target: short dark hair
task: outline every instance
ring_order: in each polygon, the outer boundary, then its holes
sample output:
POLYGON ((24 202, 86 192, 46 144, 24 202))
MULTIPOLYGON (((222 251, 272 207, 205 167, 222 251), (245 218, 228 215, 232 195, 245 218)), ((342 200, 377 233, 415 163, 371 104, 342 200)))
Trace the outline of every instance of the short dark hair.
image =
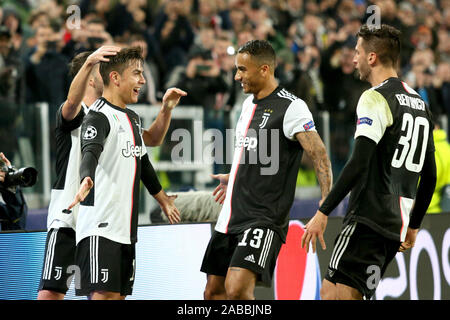
POLYGON ((250 40, 238 49, 238 53, 247 53, 253 57, 258 61, 260 65, 264 64, 268 64, 271 68, 275 69, 276 63, 276 56, 275 52, 273 48, 269 42, 265 40, 250 40))
POLYGON ((129 66, 131 62, 136 61, 140 61, 144 63, 142 52, 142 48, 137 46, 133 46, 135 47, 130 47, 121 49, 116 55, 108 57, 109 62, 100 62, 100 66, 99 68, 102 79, 105 86, 109 86, 109 75, 112 71, 116 71, 120 74, 129 66))
POLYGON ((401 42, 400 40, 401 32, 395 28, 386 24, 382 24, 380 28, 370 27, 365 24, 360 29, 357 36, 363 39, 363 47, 366 52, 375 52, 378 58, 383 65, 389 65, 396 67, 399 59, 401 47, 401 42))
POLYGON ((92 52, 93 51, 85 51, 76 55, 72 60, 69 65, 69 75, 73 78, 74 78, 81 68, 87 59, 88 57, 92 52))

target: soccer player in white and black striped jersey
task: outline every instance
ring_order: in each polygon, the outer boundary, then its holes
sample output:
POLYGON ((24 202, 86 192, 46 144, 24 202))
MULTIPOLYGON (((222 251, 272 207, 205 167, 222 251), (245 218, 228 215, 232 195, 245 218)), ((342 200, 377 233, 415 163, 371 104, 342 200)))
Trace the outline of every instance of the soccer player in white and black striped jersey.
MULTIPOLYGON (((137 240, 137 233, 140 180, 159 203, 171 223, 180 222, 179 212, 173 203, 174 197, 169 197, 162 189, 155 172, 149 160, 144 143, 139 116, 126 105, 137 102, 140 88, 145 82, 143 75, 143 61, 140 47, 132 47, 123 49, 107 63, 101 63, 100 71, 104 85, 103 96, 95 102, 83 122, 81 131, 82 157, 80 168, 81 186, 74 200, 68 208, 70 210, 81 201, 76 229, 77 248, 76 253, 76 262, 81 271, 81 287, 76 290, 77 295, 89 295, 91 299, 123 299, 132 293, 135 270, 135 244, 137 240)), ((163 98, 163 108, 176 105, 185 92, 174 88, 163 98)))
MULTIPOLYGON (((56 169, 57 179, 53 186, 47 221, 48 235, 38 296, 38 300, 52 300, 63 299, 68 289, 68 280, 71 273, 68 267, 75 264, 75 231, 78 208, 74 208, 71 213, 63 212, 71 202, 78 191, 80 184, 79 171, 81 156, 80 134, 82 121, 89 110, 89 106, 101 96, 103 91, 103 83, 99 70, 99 61, 108 61, 108 56, 114 55, 122 48, 114 46, 104 46, 93 52, 88 51, 80 53, 71 61, 70 70, 73 80, 67 98, 58 111, 57 116, 57 125, 55 134, 57 149, 56 169)), ((149 128, 143 131, 143 138, 146 146, 157 146, 161 145, 170 123, 172 110, 178 104, 180 97, 185 94, 177 88, 170 88, 165 93, 161 109, 156 118, 149 128)))
POLYGON ((361 96, 356 109, 357 119, 354 150, 332 190, 315 215, 308 223, 301 244, 308 249, 310 242, 315 252, 317 238, 319 238, 322 248, 326 248, 323 235, 326 228, 328 215, 350 191, 351 193, 342 229, 335 241, 335 245, 321 291, 322 299, 339 300, 370 299, 389 264, 398 252, 403 252, 413 247, 423 218, 431 200, 436 185, 436 169, 434 151, 432 115, 428 107, 419 94, 398 78, 396 69, 400 53, 400 32, 392 26, 382 25, 377 28, 363 25, 359 32, 353 61, 361 79, 370 82, 373 87, 365 91, 361 96))
POLYGON ((48 232, 43 267, 38 296, 38 300, 56 300, 63 299, 68 289, 69 267, 75 264, 75 228, 77 213, 76 209, 70 214, 63 212, 79 189, 79 168, 81 157, 81 153, 79 137, 82 120, 88 111, 88 106, 94 102, 103 93, 103 84, 98 67, 100 61, 108 61, 108 57, 116 54, 121 48, 114 46, 104 46, 93 52, 84 52, 77 55, 72 61, 70 67, 70 72, 73 78, 68 94, 67 99, 58 110, 56 117, 56 124, 55 136, 57 149, 56 154, 56 168, 57 178, 52 189, 47 221, 48 232))
POLYGON ((201 270, 207 274, 207 282, 204 295, 205 299, 254 299, 254 289, 257 281, 270 286, 279 250, 286 237, 289 219, 289 212, 294 199, 296 181, 303 151, 309 156, 313 163, 322 193, 322 198, 326 197, 331 187, 332 180, 331 165, 324 145, 315 128, 314 120, 305 102, 278 85, 274 75, 276 56, 272 47, 267 41, 255 40, 247 43, 239 49, 236 58, 236 72, 235 79, 241 83, 244 92, 252 94, 243 102, 242 112, 236 127, 236 141, 233 161, 230 174, 213 176, 221 181, 213 194, 223 205, 213 234, 206 250, 201 270), (263 155, 269 155, 273 161, 267 161, 263 155))

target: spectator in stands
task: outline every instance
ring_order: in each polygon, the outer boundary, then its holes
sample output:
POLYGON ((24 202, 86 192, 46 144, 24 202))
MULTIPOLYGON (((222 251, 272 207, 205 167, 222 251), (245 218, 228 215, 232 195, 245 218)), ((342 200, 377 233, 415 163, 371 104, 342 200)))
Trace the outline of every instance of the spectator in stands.
POLYGON ((213 59, 211 52, 195 46, 189 55, 189 61, 186 67, 180 65, 171 75, 171 77, 166 85, 166 88, 173 87, 179 88, 189 93, 181 103, 188 105, 199 105, 203 107, 204 111, 204 124, 205 128, 215 128, 220 130, 224 130, 224 121, 216 102, 217 93, 223 93, 228 92, 229 88, 225 77, 225 73, 213 59))
POLYGON ((25 229, 28 208, 21 190, 20 187, 16 187, 8 188, 4 185, 6 173, 11 165, 11 163, 1 151, 0 156, 0 193, 4 202, 0 203, 0 231, 13 230, 21 230, 25 229))
POLYGON ((3 10, 3 24, 9 29, 11 36, 11 42, 15 50, 21 52, 24 50, 24 41, 22 24, 21 19, 18 14, 14 9, 9 8, 3 10))
POLYGON ((101 18, 97 17, 92 17, 83 24, 81 28, 72 30, 71 34, 71 38, 65 45, 62 51, 66 57, 70 60, 76 55, 84 51, 95 51, 103 45, 111 44, 112 45, 114 41, 111 35, 106 31, 105 22, 101 18))
POLYGON ((158 72, 158 68, 156 64, 152 61, 148 55, 148 45, 143 36, 137 35, 133 35, 130 40, 130 47, 138 46, 142 48, 142 55, 144 59, 143 72, 144 77, 146 82, 141 88, 139 92, 138 103, 156 105, 160 104, 157 99, 157 91, 159 91, 158 72))
POLYGON ((329 111, 332 119, 330 130, 331 134, 331 157, 333 166, 333 174, 338 175, 349 156, 355 124, 354 116, 359 97, 365 89, 371 88, 369 84, 360 80, 356 75, 353 60, 355 43, 342 29, 337 38, 329 48, 322 52, 320 70, 320 75, 323 81, 323 87, 324 105, 325 109, 329 111))
POLYGON ((163 54, 167 75, 169 75, 173 68, 179 65, 185 65, 187 62, 187 54, 194 40, 194 31, 187 16, 189 7, 183 6, 183 2, 179 2, 178 0, 167 0, 165 4, 161 9, 156 18, 155 25, 155 36, 160 45, 160 49, 163 54))
POLYGON ((26 80, 28 92, 27 102, 48 102, 51 108, 50 111, 52 118, 56 111, 56 104, 62 101, 68 87, 67 75, 68 71, 67 67, 68 61, 66 57, 57 51, 58 34, 49 26, 38 26, 36 33, 36 38, 37 44, 33 51, 27 59, 26 64, 26 80))
MULTIPOLYGON (((26 102, 30 103, 47 102, 49 106, 49 120, 50 132, 53 133, 56 123, 56 119, 55 115, 60 103, 65 100, 66 95, 70 82, 68 75, 68 59, 62 53, 58 52, 58 41, 61 40, 59 34, 49 26, 42 25, 37 28, 36 35, 36 40, 37 44, 25 61, 25 77, 27 91, 26 94, 26 102)), ((51 139, 50 150, 51 148, 51 158, 54 159, 55 146, 54 139, 51 139)), ((34 140, 35 136, 34 131, 31 136, 34 140)))
POLYGON ((433 133, 433 138, 435 146, 435 156, 437 175, 436 187, 430 204, 426 213, 435 213, 450 212, 450 173, 450 145, 447 139, 447 133, 442 129, 441 122, 435 115, 435 125, 433 133))
POLYGON ((436 92, 438 102, 441 106, 442 113, 447 115, 448 118, 450 115, 450 62, 441 62, 437 67, 435 75, 433 78, 433 85, 436 92))
POLYGON ((16 131, 19 119, 19 114, 24 101, 24 96, 25 92, 23 70, 19 54, 14 47, 9 29, 4 26, 0 26, 0 115, 0 139, 3 151, 13 158, 18 149, 18 137, 16 131))
POLYGON ((293 81, 287 86, 287 89, 306 102, 310 110, 313 114, 314 118, 317 118, 317 112, 323 109, 324 101, 323 82, 320 73, 320 66, 321 62, 320 51, 318 47, 314 46, 308 46, 298 51, 296 56, 297 60, 293 74, 293 81))

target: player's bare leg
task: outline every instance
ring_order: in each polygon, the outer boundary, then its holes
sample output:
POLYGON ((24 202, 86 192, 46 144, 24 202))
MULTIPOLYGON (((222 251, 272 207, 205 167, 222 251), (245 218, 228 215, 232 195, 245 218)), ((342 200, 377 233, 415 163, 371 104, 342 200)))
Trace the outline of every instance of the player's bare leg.
POLYGON ((362 294, 356 289, 352 287, 345 285, 346 284, 336 283, 337 300, 362 300, 363 298, 362 294))
POLYGON ((207 275, 207 282, 204 293, 204 299, 207 300, 226 300, 225 281, 225 277, 221 276, 213 275, 207 275))
POLYGON ((336 300, 337 298, 337 289, 335 284, 331 282, 326 279, 324 279, 322 283, 322 287, 320 290, 321 301, 322 300, 336 300))
POLYGON ((225 282, 226 295, 228 300, 255 300, 254 291, 256 283, 256 275, 254 272, 247 269, 235 267, 230 267, 228 270, 225 282))
POLYGON ((50 290, 40 290, 38 293, 37 301, 38 300, 63 300, 65 296, 65 294, 58 292, 50 290))
POLYGON ((96 291, 91 294, 91 300, 124 300, 125 298, 125 296, 121 296, 120 293, 116 292, 100 291, 96 291))

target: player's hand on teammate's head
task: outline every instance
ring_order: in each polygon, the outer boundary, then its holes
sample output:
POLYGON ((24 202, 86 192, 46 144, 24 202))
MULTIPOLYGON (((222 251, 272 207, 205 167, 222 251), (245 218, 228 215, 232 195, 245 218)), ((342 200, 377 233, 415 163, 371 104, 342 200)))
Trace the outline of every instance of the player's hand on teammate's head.
POLYGON ((109 60, 108 56, 112 56, 117 54, 121 49, 122 48, 117 46, 111 45, 104 45, 99 48, 90 55, 89 56, 86 61, 87 63, 96 64, 100 62, 109 62, 109 60))
POLYGON ((178 88, 169 88, 165 93, 163 97, 163 107, 167 108, 171 110, 178 104, 181 98, 182 97, 187 95, 187 92, 184 91, 178 88))
POLYGON ((75 197, 74 201, 71 203, 67 209, 67 211, 70 211, 74 206, 83 201, 84 201, 87 196, 92 188, 94 184, 92 179, 89 177, 85 177, 82 182, 80 186, 79 190, 75 197))

